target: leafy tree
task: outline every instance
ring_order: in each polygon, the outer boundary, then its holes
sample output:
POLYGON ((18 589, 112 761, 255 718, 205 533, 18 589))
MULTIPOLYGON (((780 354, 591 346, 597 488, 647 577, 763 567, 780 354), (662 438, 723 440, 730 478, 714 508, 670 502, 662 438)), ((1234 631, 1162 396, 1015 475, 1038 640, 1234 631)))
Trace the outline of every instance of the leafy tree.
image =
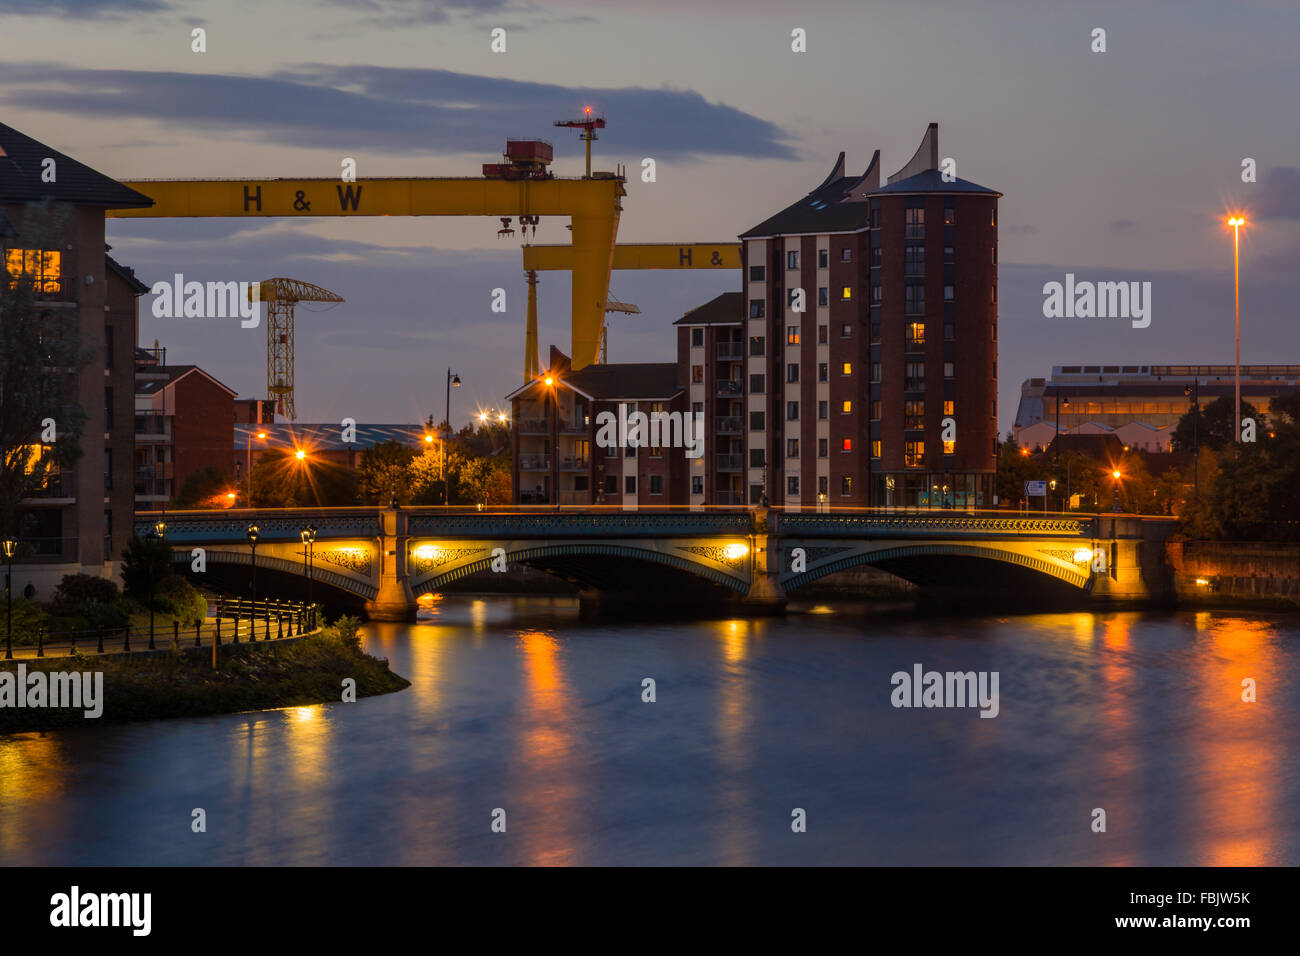
POLYGON ((412 494, 412 477, 411 464, 416 454, 407 446, 393 439, 375 445, 363 451, 357 467, 357 486, 364 502, 371 504, 386 505, 395 498, 402 505, 410 503, 412 494))
POLYGON ((112 604, 120 600, 121 594, 116 584, 109 579, 83 574, 64 575, 56 589, 52 604, 55 609, 61 611, 82 603, 112 604))
POLYGON ((230 489, 234 488, 234 480, 230 473, 215 466, 205 466, 187 475, 175 500, 175 507, 182 509, 202 507, 222 507, 226 502, 225 496, 230 489))
POLYGON ((336 463, 314 461, 309 457, 300 461, 292 450, 276 449, 264 453, 254 466, 251 474, 253 503, 258 507, 306 507, 340 505, 353 505, 357 503, 357 475, 336 463))
POLYGON ((77 403, 79 371, 89 362, 92 353, 81 346, 76 309, 50 308, 45 302, 67 279, 49 273, 55 261, 40 251, 63 249, 72 222, 67 208, 44 202, 26 206, 22 218, 20 245, 0 252, 0 316, 0 525, 6 533, 18 532, 20 501, 35 494, 82 455, 78 441, 87 416, 77 403), (43 443, 46 419, 52 420, 57 440, 43 443))
POLYGON ((147 607, 152 583, 155 595, 160 584, 174 573, 173 549, 167 543, 152 536, 143 538, 133 537, 122 553, 122 574, 125 594, 147 607))
MULTIPOLYGON (((1171 436, 1171 447, 1178 451, 1192 451, 1198 441, 1201 449, 1211 448, 1219 450, 1235 442, 1234 417, 1234 398, 1221 396, 1200 408, 1192 407, 1183 415, 1171 436)), ((1258 411, 1250 403, 1243 400, 1241 404, 1242 417, 1254 418, 1262 432, 1264 424, 1258 411)))
POLYGON ((998 499, 1001 504, 1020 505, 1025 499, 1024 489, 1026 481, 1050 479, 1049 468, 1040 458, 1029 455, 1027 449, 1021 448, 1009 433, 1007 438, 999 447, 997 470, 998 499))

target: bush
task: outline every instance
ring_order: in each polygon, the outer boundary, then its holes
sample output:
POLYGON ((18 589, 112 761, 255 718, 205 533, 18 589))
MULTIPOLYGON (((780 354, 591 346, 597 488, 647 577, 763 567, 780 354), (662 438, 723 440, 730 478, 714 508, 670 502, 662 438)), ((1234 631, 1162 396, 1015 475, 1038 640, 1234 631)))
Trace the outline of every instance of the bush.
POLYGON ((203 621, 207 617, 208 604, 206 598, 186 579, 178 575, 171 575, 158 583, 155 587, 154 609, 175 617, 184 625, 192 625, 203 621))
POLYGON ((109 579, 83 574, 64 575, 57 588, 53 600, 55 610, 64 611, 84 603, 113 604, 119 600, 120 592, 116 584, 109 579))
POLYGON ((335 636, 344 646, 358 651, 361 646, 361 640, 358 632, 361 622, 358 617, 347 615, 338 619, 332 626, 335 636))
MULTIPOLYGON (((12 641, 16 644, 36 644, 38 628, 48 622, 48 616, 36 602, 21 598, 15 598, 12 605, 12 641)), ((0 629, 5 627, 5 621, 0 618, 0 629)), ((5 632, 0 630, 0 640, 4 640, 5 632)), ((0 607, 0 614, 4 614, 4 609, 0 607)))
POLYGON ((147 602, 152 582, 156 594, 160 592, 164 581, 174 576, 174 566, 173 551, 170 545, 150 535, 144 538, 133 537, 122 553, 122 574, 125 594, 142 602, 147 602))

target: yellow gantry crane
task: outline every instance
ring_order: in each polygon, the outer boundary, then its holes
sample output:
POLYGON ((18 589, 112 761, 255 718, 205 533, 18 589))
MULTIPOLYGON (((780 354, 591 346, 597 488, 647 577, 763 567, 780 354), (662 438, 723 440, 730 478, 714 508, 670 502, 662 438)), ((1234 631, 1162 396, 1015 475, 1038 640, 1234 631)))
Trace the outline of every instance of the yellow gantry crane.
POLYGON ((344 302, 344 298, 321 287, 301 280, 278 277, 265 280, 250 289, 250 299, 265 302, 267 306, 267 393, 276 401, 276 412, 292 421, 297 419, 294 404, 294 321, 296 304, 301 301, 326 302, 344 302))

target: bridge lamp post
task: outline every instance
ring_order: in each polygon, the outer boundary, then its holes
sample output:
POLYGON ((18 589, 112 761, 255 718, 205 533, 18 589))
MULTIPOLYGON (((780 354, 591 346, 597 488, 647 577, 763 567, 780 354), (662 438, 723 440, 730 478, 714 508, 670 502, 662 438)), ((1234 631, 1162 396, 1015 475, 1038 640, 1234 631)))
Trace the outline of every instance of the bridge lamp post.
POLYGON ((1070 398, 1061 394, 1058 389, 1056 394, 1055 411, 1056 420, 1055 423, 1055 457, 1054 472, 1059 476, 1060 455, 1061 449, 1060 416, 1062 407, 1070 408, 1070 398))
POLYGON ((1112 471, 1113 485, 1113 512, 1117 514, 1121 512, 1118 492, 1120 480, 1122 476, 1120 470, 1116 469, 1112 471))
POLYGON ((13 558, 15 557, 19 543, 17 539, 11 536, 3 538, 3 551, 7 564, 5 585, 7 612, 6 649, 5 659, 12 659, 12 591, 11 587, 13 558))
MULTIPOLYGON (((148 562, 149 580, 149 613, 150 617, 149 634, 149 650, 155 649, 154 606, 154 589, 155 581, 153 561, 148 562)), ((161 519, 153 526, 153 537, 160 543, 164 543, 167 529, 165 521, 161 519)))
MULTIPOLYGON (((252 573, 251 582, 250 642, 255 641, 256 627, 256 546, 260 536, 260 528, 256 523, 248 525, 246 536, 250 544, 252 573)), ((238 626, 236 622, 236 635, 238 631, 238 626)))
POLYGON ((1240 352, 1240 319, 1239 296, 1239 228, 1247 223, 1244 216, 1235 216, 1228 219, 1226 223, 1234 229, 1234 283, 1235 345, 1234 404, 1234 442, 1240 444, 1241 438, 1240 352))
POLYGON ((312 597, 312 560, 317 530, 314 525, 310 525, 301 531, 301 539, 304 546, 304 564, 307 580, 308 602, 309 606, 313 606, 312 597))
MULTIPOLYGON (((247 439, 246 485, 246 503, 249 508, 253 507, 251 471, 251 444, 255 433, 249 431, 247 439)), ((266 441, 267 435, 266 431, 258 431, 255 436, 260 440, 266 441)))

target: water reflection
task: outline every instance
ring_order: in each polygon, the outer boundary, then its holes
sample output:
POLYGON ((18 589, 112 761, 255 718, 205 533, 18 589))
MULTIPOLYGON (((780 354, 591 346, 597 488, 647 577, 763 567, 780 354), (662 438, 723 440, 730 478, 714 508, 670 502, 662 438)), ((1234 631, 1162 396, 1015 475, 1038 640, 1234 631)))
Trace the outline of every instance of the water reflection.
POLYGON ((752 700, 746 666, 755 623, 747 618, 716 622, 715 627, 721 652, 722 665, 717 727, 718 748, 717 755, 722 770, 718 782, 720 789, 719 850, 720 862, 725 865, 746 865, 753 862, 754 844, 751 820, 752 814, 747 773, 750 769, 752 752, 751 743, 752 700))

